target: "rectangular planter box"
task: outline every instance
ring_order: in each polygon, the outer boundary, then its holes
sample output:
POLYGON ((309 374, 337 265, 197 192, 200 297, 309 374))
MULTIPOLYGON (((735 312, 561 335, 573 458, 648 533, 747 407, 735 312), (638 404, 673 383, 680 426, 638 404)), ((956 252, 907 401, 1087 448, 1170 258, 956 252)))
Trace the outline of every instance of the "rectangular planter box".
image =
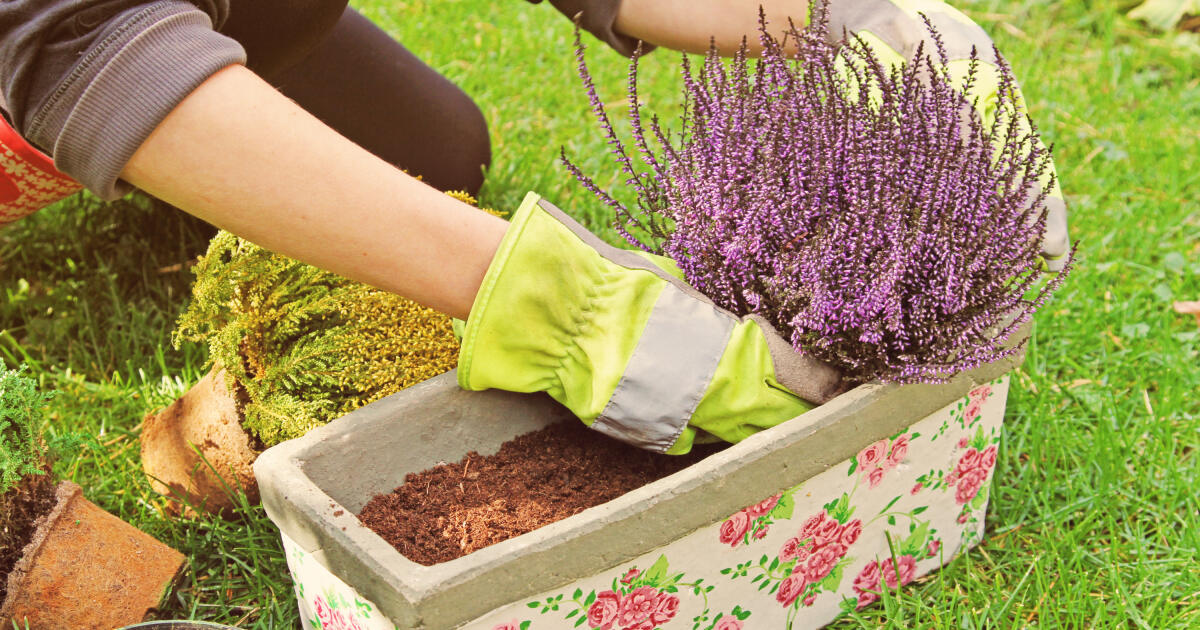
POLYGON ((714 628, 796 628, 820 627, 849 607, 870 604, 884 584, 901 584, 934 570, 980 540, 1011 370, 1021 357, 962 374, 944 385, 863 385, 814 410, 721 451, 684 470, 555 524, 429 568, 410 561, 365 527, 354 516, 372 496, 400 486, 406 474, 460 459, 469 451, 493 454, 503 442, 569 415, 548 397, 493 391, 472 393, 459 390, 450 372, 354 412, 300 438, 262 453, 254 467, 267 513, 280 528, 305 628, 523 629, 593 628, 714 628))

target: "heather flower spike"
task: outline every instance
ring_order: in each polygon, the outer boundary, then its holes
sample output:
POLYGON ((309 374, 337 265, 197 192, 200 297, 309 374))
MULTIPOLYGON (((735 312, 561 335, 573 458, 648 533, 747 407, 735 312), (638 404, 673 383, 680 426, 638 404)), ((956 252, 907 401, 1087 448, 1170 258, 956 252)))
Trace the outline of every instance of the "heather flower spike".
POLYGON ((684 103, 679 132, 673 138, 653 116, 647 124, 637 97, 637 54, 633 55, 628 86, 632 133, 642 172, 616 133, 597 95, 577 37, 577 60, 584 87, 625 180, 638 194, 637 209, 626 208, 562 155, 568 170, 615 212, 617 230, 634 246, 675 259, 689 283, 727 310, 766 317, 800 351, 842 368, 853 381, 932 382, 1020 351, 1009 339, 1063 282, 1070 268, 1044 281, 1040 253, 1046 218, 1045 199, 1054 185, 1051 157, 1022 108, 1010 67, 994 50, 999 87, 992 121, 985 121, 965 96, 980 76, 982 62, 973 55, 967 76, 956 82, 947 69, 947 55, 936 30, 926 21, 935 49, 930 55, 921 46, 907 63, 893 67, 880 62, 866 41, 853 36, 830 38, 827 5, 817 2, 807 27, 792 26, 782 40, 772 38, 760 13, 761 60, 750 62, 745 44, 732 60, 722 61, 712 48, 697 71, 682 58, 684 103))

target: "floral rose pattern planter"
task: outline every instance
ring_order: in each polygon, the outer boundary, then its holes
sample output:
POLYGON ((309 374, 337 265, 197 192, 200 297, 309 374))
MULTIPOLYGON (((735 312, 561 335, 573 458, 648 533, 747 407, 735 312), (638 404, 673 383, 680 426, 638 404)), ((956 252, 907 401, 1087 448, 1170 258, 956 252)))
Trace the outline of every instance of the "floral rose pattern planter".
MULTIPOLYGON (((548 630, 578 628, 609 630, 717 630, 818 628, 852 609, 861 609, 879 600, 885 590, 895 590, 934 570, 981 540, 987 501, 996 458, 1009 379, 1002 377, 892 436, 864 447, 856 456, 796 486, 767 497, 746 497, 758 501, 724 519, 645 555, 552 592, 514 602, 462 627, 472 630, 548 630)), ((285 536, 284 541, 306 629, 391 630, 396 626, 285 536)))

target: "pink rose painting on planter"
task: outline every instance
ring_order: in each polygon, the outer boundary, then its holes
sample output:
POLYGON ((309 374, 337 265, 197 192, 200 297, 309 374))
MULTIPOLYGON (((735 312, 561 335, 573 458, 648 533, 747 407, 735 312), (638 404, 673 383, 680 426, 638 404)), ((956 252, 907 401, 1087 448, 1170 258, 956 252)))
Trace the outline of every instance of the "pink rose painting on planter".
POLYGON ((984 385, 971 390, 968 394, 968 400, 960 421, 964 428, 971 428, 977 423, 981 416, 982 407, 992 392, 991 385, 984 385))
POLYGON ((909 535, 895 544, 894 555, 869 561, 859 570, 851 586, 855 597, 843 599, 843 608, 852 608, 861 609, 880 599, 884 587, 895 590, 911 582, 917 574, 917 562, 926 558, 936 557, 941 547, 941 540, 936 538, 928 521, 911 523, 909 535))
POLYGON ((363 630, 353 612, 343 610, 338 606, 326 601, 324 597, 318 595, 313 603, 313 607, 319 621, 321 630, 363 630))
POLYGON ((861 450, 851 463, 848 474, 853 475, 858 472, 861 480, 865 480, 870 488, 875 488, 882 484, 888 470, 894 469, 906 460, 911 440, 916 439, 920 433, 902 433, 889 439, 880 440, 861 450))
MULTIPOLYGON (((741 630, 743 622, 751 613, 736 606, 729 614, 719 613, 710 620, 707 604, 708 594, 714 587, 697 582, 685 582, 683 573, 670 573, 667 558, 661 555, 652 566, 644 571, 632 566, 612 581, 611 588, 598 592, 594 590, 586 594, 578 587, 568 602, 562 594, 540 601, 527 602, 528 608, 539 609, 543 615, 567 608, 565 618, 569 623, 567 627, 583 627, 604 630, 656 630, 675 619, 681 603, 680 594, 690 591, 693 596, 704 598, 705 610, 696 619, 695 627, 699 629, 704 621, 709 623, 703 630, 741 630)), ((507 625, 501 624, 494 630, 526 630, 531 622, 527 621, 517 624, 516 620, 507 625)))
POLYGON ((984 483, 989 477, 996 462, 998 449, 996 445, 992 444, 980 451, 970 446, 960 458, 954 468, 945 478, 946 485, 955 486, 955 499, 958 504, 965 505, 971 502, 978 494, 984 483))
POLYGON ((722 523, 718 531, 719 540, 722 544, 737 547, 765 537, 774 521, 791 518, 794 506, 793 489, 789 489, 741 510, 728 518, 722 523))
POLYGON ((758 590, 774 596, 777 604, 789 609, 789 620, 800 608, 812 606, 821 593, 837 591, 841 584, 845 568, 854 560, 846 555, 863 534, 864 524, 861 519, 853 518, 855 508, 850 505, 850 494, 845 494, 826 505, 822 510, 806 518, 794 535, 786 539, 774 557, 762 556, 757 563, 750 561, 720 571, 732 579, 750 576, 758 590))

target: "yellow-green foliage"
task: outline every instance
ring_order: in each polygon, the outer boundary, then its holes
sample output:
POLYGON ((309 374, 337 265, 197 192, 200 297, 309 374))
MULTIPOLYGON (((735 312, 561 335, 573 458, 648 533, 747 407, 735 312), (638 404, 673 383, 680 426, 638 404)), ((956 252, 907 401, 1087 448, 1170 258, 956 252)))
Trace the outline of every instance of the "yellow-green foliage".
MULTIPOLYGON (((267 447, 298 436, 346 412, 451 369, 457 361, 458 346, 449 317, 395 295, 369 287, 263 249, 224 231, 216 236, 194 270, 196 277, 192 302, 177 324, 176 339, 205 342, 210 348, 210 360, 224 367, 233 378, 229 382, 243 402, 244 426, 267 447)), ((463 193, 450 194, 471 204, 475 200, 463 193)))

